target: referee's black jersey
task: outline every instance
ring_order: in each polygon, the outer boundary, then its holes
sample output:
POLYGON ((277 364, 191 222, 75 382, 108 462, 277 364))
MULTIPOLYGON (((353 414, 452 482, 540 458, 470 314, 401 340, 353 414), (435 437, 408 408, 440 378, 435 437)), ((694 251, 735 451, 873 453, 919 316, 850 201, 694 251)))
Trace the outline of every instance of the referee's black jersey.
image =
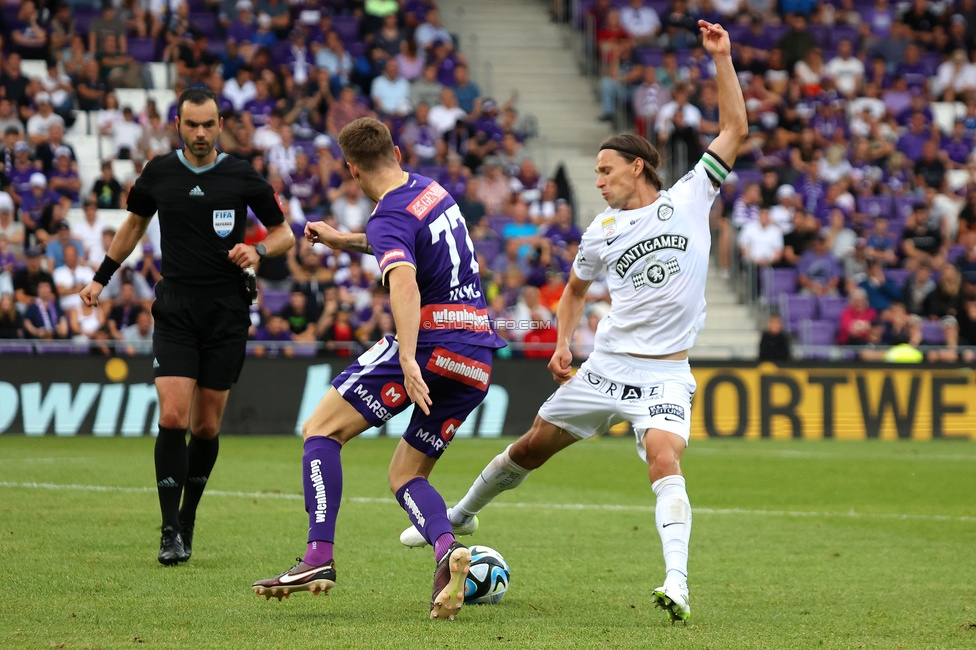
POLYGON ((220 288, 240 285, 241 271, 227 259, 226 252, 244 240, 248 205, 265 227, 283 223, 284 217, 273 187, 247 162, 220 152, 214 163, 203 167, 196 167, 187 161, 181 149, 150 160, 128 194, 127 210, 141 217, 150 218, 158 211, 161 237, 162 275, 167 288, 182 288, 199 293, 216 293, 220 288))

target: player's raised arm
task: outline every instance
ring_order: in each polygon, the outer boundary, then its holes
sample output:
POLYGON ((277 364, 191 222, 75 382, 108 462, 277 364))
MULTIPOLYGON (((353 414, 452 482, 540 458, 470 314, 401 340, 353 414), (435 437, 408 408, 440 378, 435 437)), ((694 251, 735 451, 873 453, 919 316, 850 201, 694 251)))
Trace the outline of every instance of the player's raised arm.
POLYGON ((738 78, 732 62, 730 36, 719 24, 699 20, 698 23, 702 33, 703 45, 715 62, 719 109, 719 134, 708 148, 731 168, 733 166, 739 150, 748 135, 748 126, 745 104, 738 78))

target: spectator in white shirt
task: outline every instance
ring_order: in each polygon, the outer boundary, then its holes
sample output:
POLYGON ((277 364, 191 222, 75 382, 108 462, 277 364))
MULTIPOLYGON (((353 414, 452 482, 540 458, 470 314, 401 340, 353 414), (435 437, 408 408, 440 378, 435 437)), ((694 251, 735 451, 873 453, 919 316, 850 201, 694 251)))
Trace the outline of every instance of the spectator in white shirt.
POLYGON ((123 159, 131 159, 142 155, 139 146, 143 136, 143 128, 136 120, 132 108, 127 106, 122 109, 123 119, 114 123, 110 133, 116 158, 123 159))
POLYGON ((277 171, 286 182, 291 182, 291 176, 297 168, 296 158, 299 151, 298 147, 294 144, 291 125, 281 125, 280 132, 280 142, 270 147, 265 154, 266 161, 270 170, 277 171))
POLYGON ((283 114, 281 109, 275 108, 270 113, 266 124, 254 130, 252 138, 252 144, 262 152, 266 152, 274 147, 282 144, 283 114))
POLYGON ((640 44, 647 44, 653 42, 659 34, 661 29, 661 22, 657 13, 653 8, 644 5, 643 0, 630 0, 629 6, 621 8, 619 14, 622 27, 640 44))
POLYGON ((101 263, 101 258, 95 260, 91 258, 91 252, 101 250, 102 233, 106 225, 98 215, 98 208, 94 201, 89 196, 83 198, 84 219, 79 220, 73 224, 72 231, 73 236, 80 242, 83 248, 82 255, 91 264, 97 264, 101 263))
POLYGON ((399 64, 395 58, 391 57, 385 61, 383 74, 375 78, 371 85, 370 96, 378 113, 389 116, 404 116, 412 113, 412 107, 410 99, 411 91, 411 84, 399 74, 399 64))
POLYGON ((90 283, 94 276, 94 272, 92 268, 79 262, 79 251, 74 243, 68 243, 63 246, 64 264, 55 268, 52 274, 58 294, 61 307, 66 312, 81 306, 80 291, 90 283))
POLYGON ((224 86, 223 92, 223 96, 231 102, 235 111, 240 112, 243 110, 245 104, 257 96, 256 86, 253 80, 253 74, 252 67, 248 64, 244 64, 238 69, 236 77, 227 81, 224 86))
POLYGON ((455 95, 452 89, 448 88, 444 88, 441 92, 441 103, 431 108, 428 115, 428 121, 437 131, 440 136, 454 128, 458 121, 467 119, 467 115, 463 109, 459 106, 455 95))
POLYGON ((426 21, 417 27, 414 35, 415 41, 419 50, 427 50, 434 42, 439 40, 450 44, 453 50, 453 39, 451 35, 442 25, 439 19, 439 13, 437 9, 429 9, 426 14, 426 21))
POLYGON ((673 99, 661 107, 655 122, 655 128, 659 142, 666 142, 673 129, 673 118, 676 113, 681 112, 685 126, 698 129, 702 118, 700 110, 688 101, 689 97, 689 92, 686 84, 682 83, 675 86, 672 95, 673 99))
POLYGON ((746 222, 739 235, 739 246, 742 259, 759 267, 767 267, 777 263, 781 259, 784 247, 783 233, 771 220, 769 209, 763 208, 759 210, 758 220, 746 222))
POLYGON ((847 98, 854 98, 860 93, 865 73, 865 68, 863 62, 853 55, 853 47, 851 41, 843 38, 838 45, 838 54, 827 63, 826 67, 828 76, 833 82, 836 89, 847 98))
POLYGON ((57 123, 64 127, 65 123, 62 117, 54 112, 50 95, 46 92, 42 91, 37 93, 34 100, 37 107, 37 112, 27 120, 26 128, 28 139, 31 145, 35 147, 48 141, 50 125, 57 123))
POLYGON ((952 57, 939 65, 935 78, 931 82, 933 96, 944 101, 955 101, 958 94, 976 88, 976 64, 970 63, 964 50, 955 50, 952 57))

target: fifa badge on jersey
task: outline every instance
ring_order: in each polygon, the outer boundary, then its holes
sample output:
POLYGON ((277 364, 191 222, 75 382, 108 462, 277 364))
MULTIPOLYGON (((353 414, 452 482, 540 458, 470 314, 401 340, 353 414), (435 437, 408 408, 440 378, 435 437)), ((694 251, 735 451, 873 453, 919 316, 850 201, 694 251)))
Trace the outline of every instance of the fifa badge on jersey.
POLYGON ((227 237, 233 230, 235 223, 235 210, 213 210, 213 228, 217 235, 221 237, 227 237))
POLYGON ((609 237, 613 236, 616 231, 616 224, 615 217, 611 216, 601 221, 603 232, 605 237, 609 237))
POLYGON ((673 215, 674 210, 672 206, 667 204, 662 204, 664 205, 659 206, 658 213, 658 218, 662 221, 666 221, 670 219, 673 215))

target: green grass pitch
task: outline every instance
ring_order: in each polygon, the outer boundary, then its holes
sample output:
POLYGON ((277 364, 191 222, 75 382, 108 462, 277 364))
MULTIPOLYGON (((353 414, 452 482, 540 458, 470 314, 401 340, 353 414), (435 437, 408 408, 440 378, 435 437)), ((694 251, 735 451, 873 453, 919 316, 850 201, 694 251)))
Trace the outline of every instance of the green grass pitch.
MULTIPOLYGON (((664 578, 649 482, 631 439, 606 438, 574 445, 482 513, 482 529, 466 540, 498 548, 513 568, 511 588, 500 605, 465 607, 454 622, 428 620, 432 552, 401 547, 397 536, 408 521, 387 490, 386 471, 395 440, 355 440, 343 450, 345 484, 337 541, 338 586, 326 597, 301 593, 279 603, 254 596, 250 583, 288 568, 303 551, 307 521, 301 497, 300 439, 289 437, 223 437, 221 455, 200 509, 191 562, 171 569, 157 565, 158 511, 153 480, 152 439, 36 438, 0 435, 0 558, 4 577, 0 602, 0 648, 639 648, 688 649, 791 648, 975 648, 976 640, 976 445, 964 443, 693 441, 683 463, 694 511, 691 556, 692 621, 672 626, 650 603, 650 593, 664 578)), ((479 470, 511 440, 455 440, 431 478, 450 504, 459 498, 479 470)))

